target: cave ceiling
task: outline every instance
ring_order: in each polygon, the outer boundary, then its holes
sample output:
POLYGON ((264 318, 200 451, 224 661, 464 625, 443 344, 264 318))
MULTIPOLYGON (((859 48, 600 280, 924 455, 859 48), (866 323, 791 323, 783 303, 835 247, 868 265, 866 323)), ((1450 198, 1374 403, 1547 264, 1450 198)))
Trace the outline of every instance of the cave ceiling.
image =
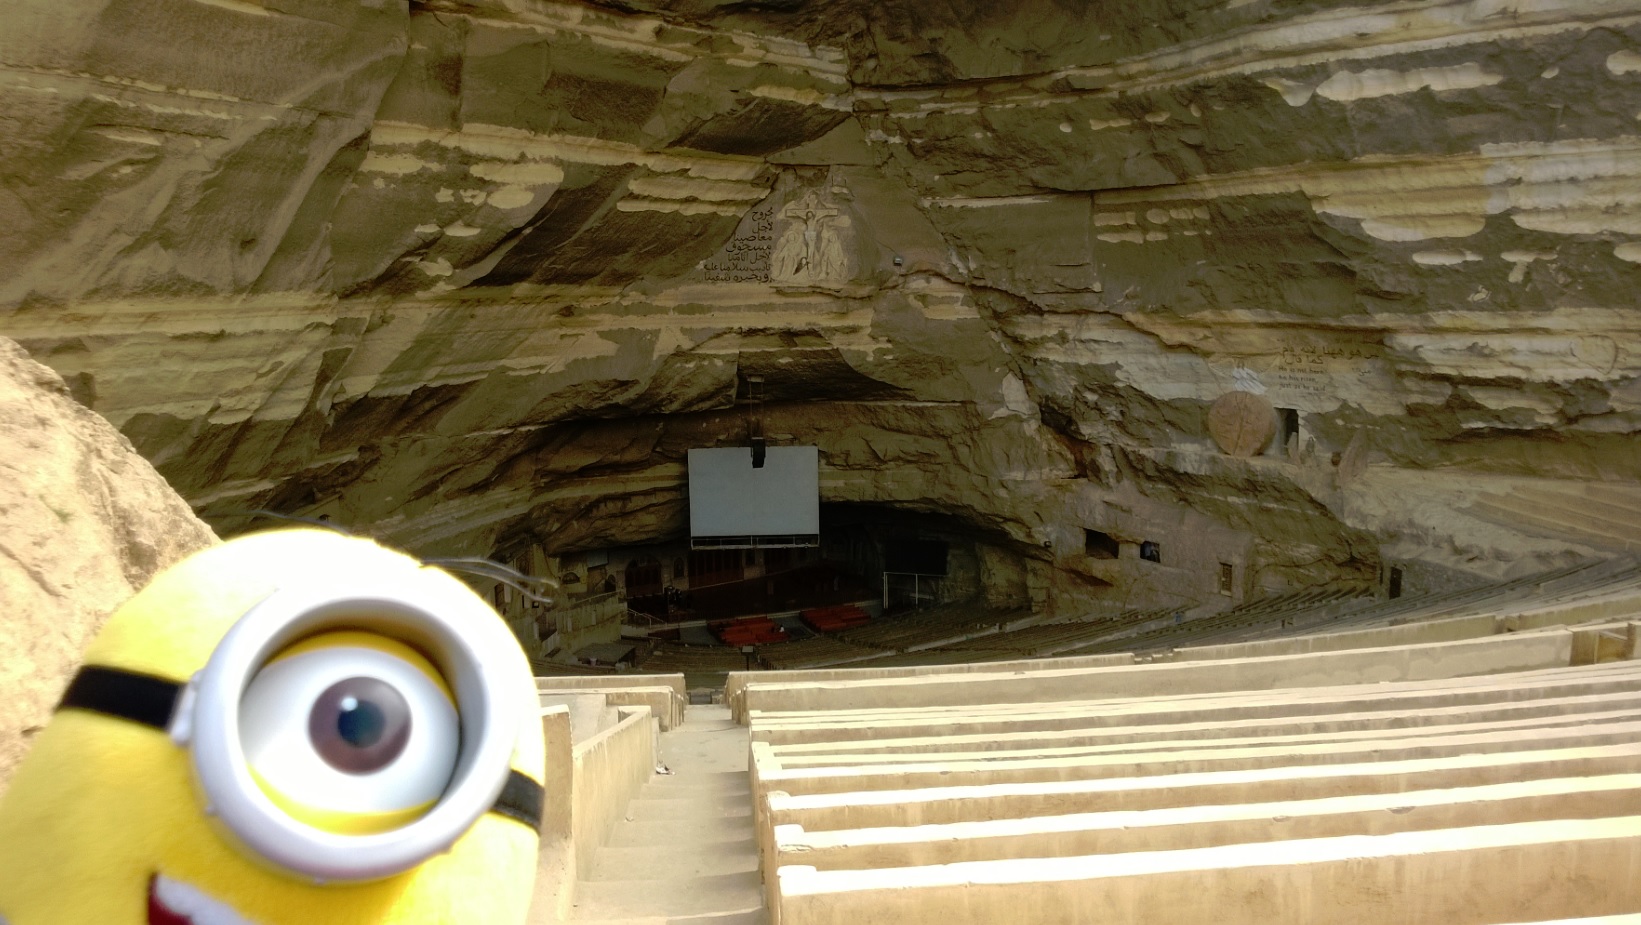
POLYGON ((240 510, 324 515, 425 552, 503 553, 529 543, 560 552, 681 535, 685 449, 745 441, 752 411, 735 397, 745 375, 768 384, 759 422, 772 441, 821 446, 824 501, 949 514, 1023 561, 1041 601, 1112 583, 1081 561, 1084 531, 1177 538, 1193 563, 1233 558, 1252 586, 1369 576, 1383 560, 1414 560, 1491 575, 1641 548, 1641 468, 1641 0, 1157 0, 1151 3, 633 0, 626 2, 322 0, 21 0, 0 38, 0 331, 63 374, 80 399, 110 419, 204 515, 231 529, 240 510))

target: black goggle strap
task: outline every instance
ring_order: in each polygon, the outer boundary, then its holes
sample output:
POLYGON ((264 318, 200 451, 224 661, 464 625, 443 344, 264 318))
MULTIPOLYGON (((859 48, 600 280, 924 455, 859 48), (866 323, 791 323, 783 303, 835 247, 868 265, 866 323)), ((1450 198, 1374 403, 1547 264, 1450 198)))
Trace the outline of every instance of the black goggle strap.
MULTIPOLYGON (((57 709, 78 709, 132 722, 162 731, 168 730, 185 685, 168 679, 106 666, 83 665, 67 688, 57 709)), ((544 807, 544 787, 515 769, 509 769, 509 775, 500 794, 490 811, 539 831, 544 807)))
POLYGON ((163 731, 167 730, 184 685, 168 679, 104 666, 86 665, 81 668, 69 684, 57 709, 79 709, 133 722, 163 731))

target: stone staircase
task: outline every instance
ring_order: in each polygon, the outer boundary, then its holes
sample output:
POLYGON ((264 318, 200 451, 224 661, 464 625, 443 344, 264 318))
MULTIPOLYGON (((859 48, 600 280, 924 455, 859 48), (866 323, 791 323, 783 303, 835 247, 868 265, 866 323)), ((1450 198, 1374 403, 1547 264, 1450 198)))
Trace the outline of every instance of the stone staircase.
POLYGON ((763 925, 768 921, 759 875, 748 774, 746 730, 732 721, 727 706, 689 706, 682 726, 661 735, 661 758, 675 773, 654 778, 630 805, 589 872, 583 871, 570 921, 633 925, 763 925))

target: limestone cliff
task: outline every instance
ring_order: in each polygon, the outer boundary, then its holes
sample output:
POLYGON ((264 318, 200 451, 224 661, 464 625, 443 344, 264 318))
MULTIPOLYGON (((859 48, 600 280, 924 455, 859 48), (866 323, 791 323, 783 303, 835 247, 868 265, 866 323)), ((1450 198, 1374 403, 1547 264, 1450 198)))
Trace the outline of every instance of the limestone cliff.
POLYGON ((32 361, 12 342, 0 337, 0 616, 0 689, 7 694, 0 702, 0 792, 27 748, 30 735, 44 726, 91 638, 111 612, 156 573, 191 552, 216 541, 213 534, 111 425, 72 400, 63 381, 52 371, 32 361))
POLYGON ((821 445, 823 500, 943 513, 1014 558, 1045 608, 1212 594, 1223 562, 1240 592, 1332 577, 1370 577, 1383 560, 1418 560, 1492 575, 1641 546, 1641 318, 1633 299, 1641 280, 1641 0, 1159 0, 1145 4, 629 0, 625 2, 313 0, 23 0, 0 36, 0 329, 59 371, 208 517, 260 506, 333 517, 417 550, 489 553, 537 541, 559 551, 641 541, 683 529, 683 450, 745 438, 736 381, 764 376, 771 439, 821 445), (1168 571, 1086 556, 1089 534, 1163 541, 1168 571))

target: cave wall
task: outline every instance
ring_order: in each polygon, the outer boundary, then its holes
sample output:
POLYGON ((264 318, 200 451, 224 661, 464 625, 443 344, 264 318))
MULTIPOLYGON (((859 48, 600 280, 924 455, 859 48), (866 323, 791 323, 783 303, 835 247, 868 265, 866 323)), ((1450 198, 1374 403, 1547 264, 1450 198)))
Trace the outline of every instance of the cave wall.
POLYGON ((0 330, 60 373, 81 400, 113 421, 206 518, 233 530, 251 508, 324 515, 426 554, 588 549, 641 543, 685 529, 684 451, 746 438, 738 378, 765 377, 764 429, 773 441, 821 446, 823 499, 945 513, 990 539, 996 584, 1056 612, 1165 600, 1180 578, 1087 560, 1085 528, 1156 538, 1188 556, 1192 595, 1214 593, 1218 561, 1235 562, 1238 594, 1331 578, 1372 578, 1387 558, 1494 576, 1641 547, 1641 319, 1632 296, 1641 282, 1641 0, 1155 3, 663 2, 192 0, 22 0, 0 37, 0 330), (1278 409, 1293 410, 1298 434, 1257 439, 1278 409))

